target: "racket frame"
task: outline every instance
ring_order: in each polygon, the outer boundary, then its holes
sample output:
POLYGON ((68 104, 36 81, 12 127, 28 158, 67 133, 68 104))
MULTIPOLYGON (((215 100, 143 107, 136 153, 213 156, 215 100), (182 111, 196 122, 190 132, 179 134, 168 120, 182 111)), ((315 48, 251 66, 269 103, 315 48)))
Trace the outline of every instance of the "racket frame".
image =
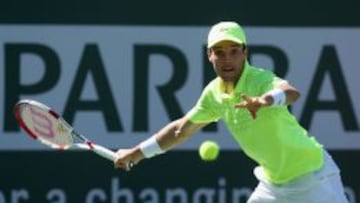
POLYGON ((103 157, 111 161, 115 161, 117 157, 116 153, 102 146, 96 144, 91 141, 84 136, 74 130, 74 128, 62 118, 59 114, 49 107, 41 103, 34 100, 27 99, 23 99, 16 103, 14 107, 14 114, 17 121, 21 128, 31 137, 36 140, 40 141, 44 144, 56 149, 66 150, 66 149, 70 148, 85 149, 90 150, 103 157), (76 137, 84 143, 73 143, 67 147, 62 147, 56 144, 53 144, 49 141, 44 141, 44 139, 40 139, 38 135, 37 135, 29 128, 25 122, 22 117, 22 112, 21 108, 23 108, 22 105, 36 106, 36 108, 41 108, 53 117, 59 122, 66 125, 66 127, 70 129, 70 134, 73 138, 76 137))

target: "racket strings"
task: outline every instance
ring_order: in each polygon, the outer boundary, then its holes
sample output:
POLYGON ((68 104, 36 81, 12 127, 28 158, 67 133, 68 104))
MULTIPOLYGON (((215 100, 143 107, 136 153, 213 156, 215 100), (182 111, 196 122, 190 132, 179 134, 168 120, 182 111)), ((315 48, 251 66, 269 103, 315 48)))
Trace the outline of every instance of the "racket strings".
POLYGON ((52 130, 52 124, 51 120, 42 113, 37 111, 32 108, 30 108, 31 116, 32 124, 33 122, 34 129, 37 133, 44 136, 45 137, 51 138, 55 136, 52 130))
POLYGON ((69 146, 73 144, 74 140, 70 132, 71 130, 68 124, 60 119, 53 116, 47 111, 40 108, 33 107, 23 109, 23 117, 25 117, 28 123, 27 124, 33 132, 38 139, 42 142, 54 148, 65 149, 69 147, 69 146))
POLYGON ((56 143, 61 146, 68 147, 74 143, 74 138, 71 134, 71 128, 70 130, 67 124, 65 123, 59 120, 59 121, 57 124, 56 130, 55 143, 56 143))
POLYGON ((14 114, 19 124, 25 131, 29 135, 33 138, 53 148, 66 150, 70 148, 91 150, 97 154, 109 160, 114 161, 117 156, 113 151, 104 147, 95 144, 89 140, 84 136, 78 133, 57 113, 49 107, 41 103, 34 100, 25 99, 19 101, 14 107, 14 114))

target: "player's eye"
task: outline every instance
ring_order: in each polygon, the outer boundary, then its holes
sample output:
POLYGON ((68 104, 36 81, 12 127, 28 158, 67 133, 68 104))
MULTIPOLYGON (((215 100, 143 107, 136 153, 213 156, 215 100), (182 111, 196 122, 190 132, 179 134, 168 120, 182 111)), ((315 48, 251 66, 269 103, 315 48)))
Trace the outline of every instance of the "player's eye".
POLYGON ((225 57, 225 52, 221 50, 216 50, 215 52, 214 50, 214 54, 217 58, 221 58, 220 59, 225 57))
POLYGON ((242 53, 241 49, 238 47, 234 48, 232 48, 231 51, 231 55, 237 55, 242 53))

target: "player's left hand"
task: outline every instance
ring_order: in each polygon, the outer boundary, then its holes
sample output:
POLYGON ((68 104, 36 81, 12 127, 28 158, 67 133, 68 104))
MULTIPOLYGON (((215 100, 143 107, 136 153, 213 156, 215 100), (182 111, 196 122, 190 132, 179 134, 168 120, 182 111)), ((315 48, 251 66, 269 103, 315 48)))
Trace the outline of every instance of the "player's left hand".
POLYGON ((265 106, 269 106, 268 102, 262 97, 250 97, 244 94, 241 95, 243 101, 237 104, 235 104, 234 108, 244 108, 248 109, 251 114, 251 115, 255 120, 257 112, 260 108, 265 106))

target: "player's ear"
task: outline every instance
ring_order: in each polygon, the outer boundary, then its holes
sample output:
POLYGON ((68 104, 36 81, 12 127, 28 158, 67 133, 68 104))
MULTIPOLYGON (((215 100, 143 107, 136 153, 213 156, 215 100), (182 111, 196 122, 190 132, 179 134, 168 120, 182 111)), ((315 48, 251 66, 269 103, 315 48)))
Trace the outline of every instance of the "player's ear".
POLYGON ((211 59, 212 49, 210 48, 207 49, 207 54, 209 62, 211 62, 211 59))
POLYGON ((245 43, 244 45, 243 43, 242 48, 243 52, 247 57, 248 55, 248 49, 245 43))

